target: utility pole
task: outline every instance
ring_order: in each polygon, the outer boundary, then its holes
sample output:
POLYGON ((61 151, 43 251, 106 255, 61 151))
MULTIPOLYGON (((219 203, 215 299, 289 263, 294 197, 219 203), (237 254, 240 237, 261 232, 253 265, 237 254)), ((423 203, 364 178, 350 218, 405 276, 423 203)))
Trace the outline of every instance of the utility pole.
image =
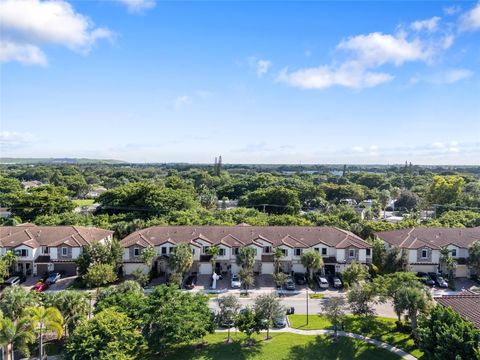
POLYGON ((306 322, 308 326, 309 323, 309 301, 308 284, 306 287, 306 316, 307 314, 306 322))

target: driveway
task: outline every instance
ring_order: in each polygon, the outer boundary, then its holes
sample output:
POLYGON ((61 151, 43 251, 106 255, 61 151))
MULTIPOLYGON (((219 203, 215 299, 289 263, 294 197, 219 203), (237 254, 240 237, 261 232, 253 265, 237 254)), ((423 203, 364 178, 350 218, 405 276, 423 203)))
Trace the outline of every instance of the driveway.
POLYGON ((78 277, 76 276, 72 276, 68 277, 64 277, 60 279, 54 284, 50 285, 49 289, 45 292, 50 292, 66 290, 68 286, 72 284, 75 280, 78 277))

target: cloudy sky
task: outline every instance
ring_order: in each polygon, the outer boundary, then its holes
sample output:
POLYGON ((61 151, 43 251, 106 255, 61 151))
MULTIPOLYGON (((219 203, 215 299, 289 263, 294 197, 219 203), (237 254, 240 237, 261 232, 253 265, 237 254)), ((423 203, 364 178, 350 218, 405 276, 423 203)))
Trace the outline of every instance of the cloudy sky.
POLYGON ((480 1, 366 2, 208 1, 102 0, 79 1, 53 0, 0 0, 1 37, 0 42, 0 143, 2 156, 29 157, 76 157, 109 158, 140 162, 211 162, 219 153, 227 163, 402 163, 407 160, 417 164, 480 164, 480 1))

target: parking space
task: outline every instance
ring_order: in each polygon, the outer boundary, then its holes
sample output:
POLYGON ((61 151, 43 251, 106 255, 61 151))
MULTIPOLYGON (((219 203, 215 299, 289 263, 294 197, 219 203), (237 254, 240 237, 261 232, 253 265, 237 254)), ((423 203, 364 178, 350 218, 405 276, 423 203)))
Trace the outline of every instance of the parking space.
POLYGON ((264 290, 271 290, 276 289, 276 285, 273 279, 273 276, 269 274, 262 274, 255 276, 255 283, 254 287, 255 289, 264 290))

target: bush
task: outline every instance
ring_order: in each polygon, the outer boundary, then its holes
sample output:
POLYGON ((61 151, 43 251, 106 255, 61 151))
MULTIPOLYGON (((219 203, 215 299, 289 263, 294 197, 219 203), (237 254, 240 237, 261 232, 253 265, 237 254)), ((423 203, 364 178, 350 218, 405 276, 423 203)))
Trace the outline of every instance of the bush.
POLYGON ((109 284, 114 282, 118 279, 115 271, 112 265, 108 264, 103 264, 99 263, 93 265, 88 268, 87 273, 83 276, 83 280, 87 287, 93 288, 109 284))

